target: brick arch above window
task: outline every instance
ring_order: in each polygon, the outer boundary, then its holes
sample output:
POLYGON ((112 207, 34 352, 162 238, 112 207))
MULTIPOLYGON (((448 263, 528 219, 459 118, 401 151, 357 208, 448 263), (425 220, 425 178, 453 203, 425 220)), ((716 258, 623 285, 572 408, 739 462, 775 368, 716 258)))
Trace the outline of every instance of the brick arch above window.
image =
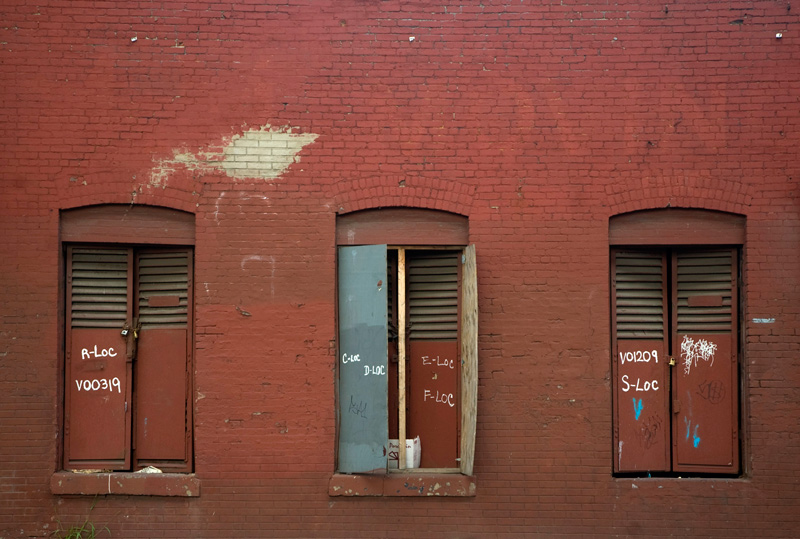
POLYGON ((336 183, 330 195, 334 202, 338 214, 344 214, 361 210, 381 208, 410 207, 438 210, 468 216, 473 204, 475 186, 444 180, 420 178, 407 179, 399 178, 371 178, 362 180, 336 183))
POLYGON ((75 181, 62 182, 56 187, 60 208, 66 210, 101 205, 152 206, 168 207, 193 214, 201 198, 204 185, 200 180, 189 174, 182 174, 171 178, 169 184, 163 183, 159 184, 149 181, 131 183, 116 176, 99 175, 89 177, 85 180, 80 177, 74 178, 75 181))
POLYGON ((659 473, 677 477, 703 473, 739 475, 742 443, 740 399, 739 331, 742 290, 739 261, 746 236, 746 216, 738 214, 700 209, 665 208, 631 212, 611 217, 609 221, 613 411, 613 466, 616 473, 641 475, 659 473), (713 388, 713 395, 706 399, 702 390, 713 388), (648 443, 640 443, 645 432, 648 443))
POLYGON ((198 496, 199 481, 190 475, 193 464, 192 379, 194 346, 193 264, 195 237, 195 214, 158 206, 119 204, 102 204, 62 210, 59 217, 63 275, 60 304, 62 327, 64 369, 62 451, 64 469, 111 470, 110 474, 58 472, 51 480, 51 490, 58 494, 129 494, 162 495, 174 492, 187 496, 198 496), (164 471, 152 484, 143 485, 134 470, 155 466, 164 471), (102 441, 91 433, 103 431, 102 441))
POLYGON ((447 485, 441 495, 475 496, 473 469, 476 430, 478 342, 477 281, 475 246, 469 245, 468 220, 463 214, 416 207, 365 209, 336 216, 338 331, 337 347, 342 363, 337 365, 339 406, 349 405, 349 413, 338 412, 337 473, 331 478, 330 495, 353 495, 352 477, 370 477, 358 495, 428 495, 428 485, 447 485), (406 451, 387 451, 395 440, 425 446, 408 460, 406 451), (395 487, 408 471, 413 473, 414 490, 395 487), (360 406, 370 409, 369 417, 357 415, 360 406), (362 419, 371 419, 367 427, 362 419), (368 358, 368 365, 359 358, 368 358))
POLYGON ((741 181, 706 178, 681 178, 665 177, 660 179, 642 179, 622 181, 607 188, 608 202, 611 215, 657 208, 673 209, 682 208, 703 209, 744 215, 752 202, 751 186, 741 181))

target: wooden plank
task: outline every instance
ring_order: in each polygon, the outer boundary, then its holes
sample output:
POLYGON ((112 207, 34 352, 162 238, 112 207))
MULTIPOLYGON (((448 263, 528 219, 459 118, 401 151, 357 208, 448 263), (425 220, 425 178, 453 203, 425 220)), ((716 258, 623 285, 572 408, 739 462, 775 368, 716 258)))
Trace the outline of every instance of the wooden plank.
POLYGON ((473 469, 477 415, 478 365, 478 306, 476 256, 475 245, 470 245, 464 249, 462 276, 462 297, 461 374, 461 392, 462 422, 460 448, 460 468, 462 473, 466 475, 473 475, 473 469))
POLYGON ((398 416, 398 469, 403 471, 406 467, 406 393, 405 389, 406 385, 406 266, 405 249, 399 248, 398 253, 397 288, 398 292, 398 416))
MULTIPOLYGON (((461 472, 460 468, 410 468, 403 470, 389 470, 389 474, 416 474, 421 475, 450 474, 457 474, 461 472)), ((446 480, 450 478, 442 478, 446 480)))

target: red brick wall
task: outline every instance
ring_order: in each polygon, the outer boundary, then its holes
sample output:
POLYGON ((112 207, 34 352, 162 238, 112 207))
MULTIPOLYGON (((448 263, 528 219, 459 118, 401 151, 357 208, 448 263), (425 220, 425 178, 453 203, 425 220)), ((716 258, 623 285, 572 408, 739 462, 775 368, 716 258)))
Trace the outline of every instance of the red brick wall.
POLYGON ((41 536, 87 515, 119 537, 398 536, 452 537, 586 535, 792 536, 800 526, 800 168, 800 19, 788 1, 650 3, 488 1, 451 4, 420 1, 75 2, 6 0, 0 8, 0 145, 0 537, 41 536), (480 307, 479 409, 475 459, 476 497, 437 499, 330 498, 327 485, 334 466, 335 218, 338 213, 383 206, 409 206, 445 210, 468 216, 471 241, 477 245, 480 307), (49 479, 60 466, 63 322, 60 306, 59 210, 102 203, 153 204, 196 213, 195 469, 203 489, 199 498, 53 496, 49 479), (743 479, 622 479, 612 477, 608 218, 621 212, 669 206, 719 210, 746 215, 743 380, 743 479), (265 146, 277 157, 292 135, 313 137, 294 158, 275 158, 275 177, 266 177, 270 159, 250 177, 237 176, 222 164, 235 162, 231 148, 265 125, 279 135, 265 146))

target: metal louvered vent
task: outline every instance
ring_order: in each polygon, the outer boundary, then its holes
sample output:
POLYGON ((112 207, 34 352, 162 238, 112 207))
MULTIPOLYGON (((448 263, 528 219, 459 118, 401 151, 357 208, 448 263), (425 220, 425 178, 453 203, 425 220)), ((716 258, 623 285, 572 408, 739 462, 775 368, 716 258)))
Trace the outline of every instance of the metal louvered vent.
POLYGON ((186 250, 177 252, 144 252, 139 254, 138 261, 138 292, 139 320, 143 327, 184 327, 188 320, 188 274, 189 254, 186 250))
POLYGON ((434 340, 438 341, 457 340, 458 332, 458 272, 461 253, 452 251, 445 252, 435 251, 416 251, 408 253, 407 265, 408 279, 407 291, 410 327, 409 338, 413 340, 434 340))
POLYGON ((618 339, 664 339, 664 262, 661 254, 617 252, 615 259, 616 327, 618 339))
POLYGON ((101 328, 122 327, 126 321, 128 312, 127 299, 127 286, 128 254, 126 249, 100 249, 76 248, 72 250, 71 271, 71 290, 70 303, 71 328, 101 328))
POLYGON ((731 333, 732 321, 732 259, 730 251, 709 251, 705 252, 678 254, 677 261, 677 329, 679 333, 731 333))

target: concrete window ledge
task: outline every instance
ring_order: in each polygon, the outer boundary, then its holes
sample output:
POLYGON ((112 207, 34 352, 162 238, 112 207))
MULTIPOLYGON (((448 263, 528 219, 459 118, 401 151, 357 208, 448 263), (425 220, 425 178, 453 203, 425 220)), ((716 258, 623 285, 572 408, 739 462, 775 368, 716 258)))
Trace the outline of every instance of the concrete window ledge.
POLYGON ((428 497, 444 496, 455 497, 474 497, 476 493, 475 477, 458 474, 428 474, 414 473, 408 474, 394 473, 380 476, 334 474, 331 478, 329 484, 329 496, 357 497, 361 496, 428 497))
POLYGON ((185 474, 163 473, 159 474, 114 472, 108 473, 77 473, 66 471, 53 473, 50 483, 51 492, 56 495, 130 495, 155 496, 198 497, 200 493, 200 480, 193 474, 185 474))

